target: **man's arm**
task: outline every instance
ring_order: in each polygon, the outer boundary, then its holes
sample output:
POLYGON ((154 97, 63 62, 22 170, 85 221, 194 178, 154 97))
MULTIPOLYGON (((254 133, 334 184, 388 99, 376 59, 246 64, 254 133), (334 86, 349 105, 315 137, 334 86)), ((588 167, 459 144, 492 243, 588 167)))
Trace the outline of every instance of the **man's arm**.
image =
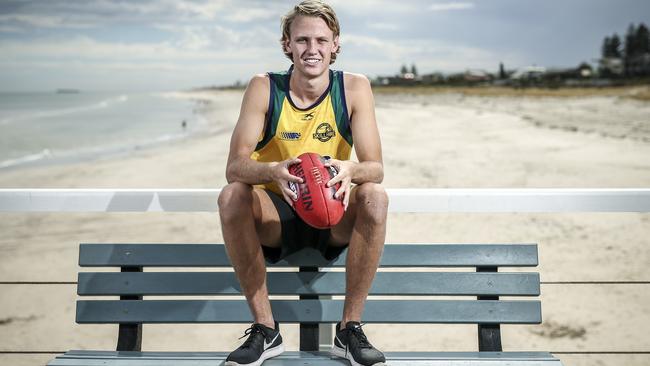
POLYGON ((300 160, 292 158, 282 162, 275 162, 263 163, 252 160, 250 157, 264 128, 265 117, 268 107, 270 88, 270 81, 266 75, 256 75, 250 81, 244 94, 239 117, 231 138, 229 155, 226 170, 226 178, 228 183, 239 182, 251 185, 269 183, 276 180, 287 200, 293 193, 286 187, 288 181, 300 182, 302 180, 288 173, 288 166, 300 160))
POLYGON ((352 183, 359 184, 367 182, 380 183, 383 181, 383 164, 381 143, 375 115, 374 99, 370 83, 366 77, 362 75, 350 74, 350 80, 345 80, 350 85, 348 89, 349 95, 351 102, 351 110, 350 121, 355 150, 359 162, 354 169, 352 179, 352 183))
POLYGON ((332 165, 338 168, 339 174, 328 183, 329 187, 340 181, 342 185, 335 195, 338 197, 344 194, 344 202, 347 208, 349 198, 347 192, 349 192, 351 183, 360 184, 368 182, 379 183, 383 182, 383 164, 380 138, 375 116, 374 99, 369 81, 364 75, 345 74, 346 99, 350 108, 350 121, 355 150, 359 162, 347 161, 333 161, 332 165))

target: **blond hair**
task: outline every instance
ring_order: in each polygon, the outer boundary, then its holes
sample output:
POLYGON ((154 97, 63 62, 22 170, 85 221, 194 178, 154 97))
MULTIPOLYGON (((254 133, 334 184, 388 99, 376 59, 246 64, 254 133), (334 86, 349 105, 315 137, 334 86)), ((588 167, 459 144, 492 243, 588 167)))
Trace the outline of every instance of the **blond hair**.
MULTIPOLYGON (((297 16, 305 16, 318 17, 324 20, 328 27, 333 33, 334 38, 338 37, 340 33, 340 26, 336 14, 331 6, 319 0, 305 0, 296 6, 284 16, 283 16, 281 21, 282 37, 280 40, 283 51, 288 58, 293 61, 292 54, 286 51, 286 44, 290 39, 290 35, 291 25, 297 16)), ((330 65, 335 62, 337 54, 341 49, 340 44, 335 53, 331 54, 330 65)))

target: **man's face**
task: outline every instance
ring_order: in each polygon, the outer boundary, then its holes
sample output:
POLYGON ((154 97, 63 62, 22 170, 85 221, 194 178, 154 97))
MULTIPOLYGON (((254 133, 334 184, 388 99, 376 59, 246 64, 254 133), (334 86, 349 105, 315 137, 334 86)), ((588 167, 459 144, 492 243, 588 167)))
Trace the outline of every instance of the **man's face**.
POLYGON ((306 75, 311 76, 317 76, 321 75, 329 69, 331 54, 335 52, 338 48, 338 37, 334 38, 332 30, 327 25, 324 20, 318 17, 304 16, 298 16, 292 23, 290 32, 291 36, 285 46, 288 52, 291 52, 293 56, 294 68, 306 75))

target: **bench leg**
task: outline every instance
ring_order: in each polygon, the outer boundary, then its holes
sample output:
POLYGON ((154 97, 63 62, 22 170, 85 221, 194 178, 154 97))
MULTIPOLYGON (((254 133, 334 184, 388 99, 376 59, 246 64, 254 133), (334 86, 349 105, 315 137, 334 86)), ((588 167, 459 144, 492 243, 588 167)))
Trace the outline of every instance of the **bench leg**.
MULTIPOLYGON (((478 324, 478 334, 479 352, 502 352, 502 347, 500 329, 500 324, 478 324)), ((495 267, 477 267, 477 272, 497 272, 499 268, 495 267)), ((478 300, 498 300, 499 296, 478 296, 478 300)))
POLYGON ((142 333, 142 324, 119 324, 119 331, 118 336, 117 351, 141 351, 142 333))
POLYGON ((502 352, 502 348, 500 332, 500 324, 479 324, 478 326, 479 340, 479 352, 502 352))
MULTIPOLYGON (((319 323, 306 323, 300 322, 300 351, 319 351, 319 323)), ((299 267, 299 272, 318 272, 318 267, 299 267)), ((301 295, 299 299, 318 299, 318 295, 301 295)))
MULTIPOLYGON (((142 324, 119 324, 118 339, 116 351, 141 351, 142 333, 142 324)), ((140 267, 121 267, 121 272, 142 272, 144 268, 140 267)), ((127 295, 123 296, 120 296, 120 300, 142 300, 143 296, 133 295, 127 295)))

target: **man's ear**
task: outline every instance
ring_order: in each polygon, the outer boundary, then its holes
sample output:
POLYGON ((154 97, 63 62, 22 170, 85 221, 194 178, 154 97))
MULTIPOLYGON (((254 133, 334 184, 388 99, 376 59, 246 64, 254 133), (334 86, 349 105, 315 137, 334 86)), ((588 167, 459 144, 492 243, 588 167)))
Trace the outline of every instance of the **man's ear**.
POLYGON ((285 52, 286 53, 292 53, 290 46, 290 41, 288 39, 283 41, 283 49, 285 52))
POLYGON ((335 36, 333 42, 333 48, 332 52, 335 53, 338 51, 339 45, 339 36, 335 36))

